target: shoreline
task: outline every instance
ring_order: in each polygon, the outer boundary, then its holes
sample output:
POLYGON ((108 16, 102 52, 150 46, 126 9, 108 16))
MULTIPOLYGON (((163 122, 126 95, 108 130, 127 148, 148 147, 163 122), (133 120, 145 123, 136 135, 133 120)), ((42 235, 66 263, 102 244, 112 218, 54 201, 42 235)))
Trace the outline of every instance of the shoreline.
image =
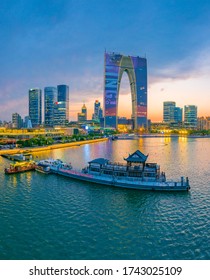
POLYGON ((118 140, 128 139, 132 139, 149 138, 178 138, 182 137, 187 138, 210 138, 210 135, 194 135, 178 134, 143 134, 139 135, 123 136, 118 136, 118 140))
POLYGON ((53 144, 54 145, 36 147, 20 148, 10 149, 0 150, 0 155, 8 154, 25 153, 23 152, 33 153, 37 152, 50 150, 55 149, 65 148, 78 146, 82 145, 89 144, 106 141, 109 139, 107 138, 99 138, 101 139, 86 140, 82 141, 78 141, 69 143, 53 144))
MULTIPOLYGON (((46 146, 32 147, 21 148, 9 149, 4 149, 0 150, 0 156, 6 154, 14 154, 27 152, 28 153, 33 153, 37 152, 63 148, 73 147, 82 145, 89 144, 106 141, 109 139, 107 138, 99 138, 101 139, 96 139, 80 141, 73 142, 67 143, 54 144, 46 146)), ((118 136, 118 139, 115 140, 128 140, 146 138, 177 138, 181 137, 188 138, 201 138, 205 139, 210 138, 210 135, 182 135, 174 134, 170 135, 164 134, 141 134, 143 135, 133 136, 118 136)))

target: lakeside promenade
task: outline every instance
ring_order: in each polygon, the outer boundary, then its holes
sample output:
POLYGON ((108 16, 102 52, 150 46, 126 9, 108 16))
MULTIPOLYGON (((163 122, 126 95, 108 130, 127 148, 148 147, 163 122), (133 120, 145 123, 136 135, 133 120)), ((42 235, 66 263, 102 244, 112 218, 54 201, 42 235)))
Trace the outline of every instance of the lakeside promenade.
MULTIPOLYGON (((96 139, 80 141, 65 143, 54 144, 46 146, 32 147, 19 148, 11 149, 4 149, 0 150, 0 155, 9 154, 23 153, 26 152, 30 153, 44 151, 63 148, 72 147, 78 146, 86 144, 90 144, 98 142, 106 141, 109 139, 107 138, 99 138, 101 139, 96 139)), ((188 138, 210 138, 210 135, 189 135, 183 134, 185 135, 177 134, 154 134, 150 133, 152 134, 133 135, 134 134, 128 135, 116 135, 118 136, 117 140, 124 140, 128 139, 128 140, 132 139, 149 138, 177 138, 181 137, 188 138)))
POLYGON ((46 146, 34 147, 19 148, 11 149, 6 149, 0 150, 0 155, 7 154, 11 154, 22 153, 26 152, 30 153, 44 151, 55 149, 65 148, 70 147, 81 146, 79 145, 89 144, 106 141, 109 139, 107 138, 99 138, 101 139, 97 139, 89 140, 79 141, 68 143, 54 144, 46 146))

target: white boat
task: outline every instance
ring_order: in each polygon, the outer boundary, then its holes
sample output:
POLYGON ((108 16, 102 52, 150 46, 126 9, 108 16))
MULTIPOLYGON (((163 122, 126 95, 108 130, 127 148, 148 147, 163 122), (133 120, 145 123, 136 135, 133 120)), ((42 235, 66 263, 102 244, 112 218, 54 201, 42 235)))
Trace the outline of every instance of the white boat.
POLYGON ((188 191, 190 188, 188 177, 185 180, 182 176, 180 181, 170 181, 166 180, 166 176, 164 172, 160 172, 160 166, 156 163, 146 163, 147 157, 138 150, 130 155, 125 159, 126 164, 118 163, 111 163, 108 159, 102 158, 98 158, 93 160, 89 162, 87 167, 83 168, 80 172, 72 169, 65 169, 60 166, 56 169, 52 170, 53 173, 55 173, 72 178, 84 181, 124 188, 128 188, 141 190, 174 191, 188 191))
POLYGON ((38 163, 37 161, 36 167, 35 169, 40 172, 45 173, 52 173, 50 172, 55 171, 60 168, 67 170, 73 169, 72 168, 71 163, 68 164, 59 159, 46 159, 42 160, 41 159, 38 163))

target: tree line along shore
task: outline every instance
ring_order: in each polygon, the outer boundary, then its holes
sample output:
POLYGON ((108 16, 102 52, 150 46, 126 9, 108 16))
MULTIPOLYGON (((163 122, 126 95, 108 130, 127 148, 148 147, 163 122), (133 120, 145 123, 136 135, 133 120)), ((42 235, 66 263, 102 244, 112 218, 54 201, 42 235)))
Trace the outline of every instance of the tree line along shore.
POLYGON ((104 138, 90 139, 83 139, 81 140, 64 143, 57 143, 44 145, 40 146, 36 146, 30 147, 31 146, 25 147, 21 147, 10 149, 4 149, 0 150, 0 155, 7 154, 26 153, 31 153, 35 152, 44 151, 55 149, 65 148, 69 147, 78 146, 86 144, 90 144, 99 142, 103 141, 107 141, 108 138, 106 138, 102 137, 104 138))

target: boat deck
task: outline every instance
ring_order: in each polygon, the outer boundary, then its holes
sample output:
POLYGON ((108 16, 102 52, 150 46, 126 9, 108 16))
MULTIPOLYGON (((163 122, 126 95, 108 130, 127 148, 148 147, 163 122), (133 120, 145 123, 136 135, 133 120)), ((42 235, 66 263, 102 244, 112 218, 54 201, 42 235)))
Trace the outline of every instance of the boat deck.
POLYGON ((153 182, 145 178, 145 179, 140 178, 120 177, 110 176, 98 175, 90 174, 86 173, 86 174, 79 171, 74 170, 58 169, 60 170, 53 171, 51 172, 58 174, 76 179, 85 181, 92 182, 104 185, 108 185, 125 188, 129 188, 143 190, 154 190, 173 191, 171 190, 178 191, 185 191, 189 190, 189 186, 187 181, 173 182, 175 181, 153 181, 153 182))

